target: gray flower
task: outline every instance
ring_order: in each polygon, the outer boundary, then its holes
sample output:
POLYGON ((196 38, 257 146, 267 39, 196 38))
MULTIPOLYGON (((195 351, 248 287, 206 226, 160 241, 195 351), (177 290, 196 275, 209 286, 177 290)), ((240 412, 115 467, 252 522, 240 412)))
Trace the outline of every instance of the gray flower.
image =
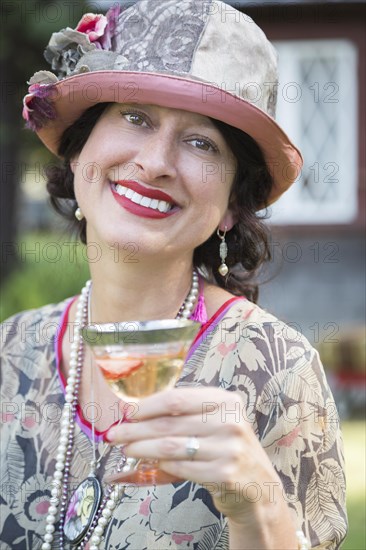
POLYGON ((91 43, 88 36, 84 33, 76 31, 70 28, 66 28, 57 33, 53 33, 50 41, 44 53, 45 59, 50 63, 52 68, 58 75, 59 80, 74 73, 76 65, 81 57, 88 52, 94 51, 97 48, 96 45, 91 43))

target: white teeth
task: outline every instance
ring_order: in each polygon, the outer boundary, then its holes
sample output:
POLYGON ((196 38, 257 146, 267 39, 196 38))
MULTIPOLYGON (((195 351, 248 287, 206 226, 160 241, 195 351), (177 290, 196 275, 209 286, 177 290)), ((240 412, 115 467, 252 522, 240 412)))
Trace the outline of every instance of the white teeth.
POLYGON ((152 199, 151 199, 147 197, 143 197, 140 203, 141 205, 146 207, 150 207, 151 203, 152 203, 152 199))
POLYGON ((140 204, 143 197, 143 196, 135 192, 134 193, 130 200, 135 203, 138 204, 140 204))
POLYGON ((164 201, 159 201, 158 206, 158 210, 163 213, 168 211, 170 206, 169 203, 168 203, 164 201))
POLYGON ((165 201, 160 201, 156 199, 151 199, 140 194, 135 192, 131 189, 118 184, 114 184, 114 187, 117 193, 121 196, 125 196, 133 202, 141 205, 145 207, 150 208, 157 210, 162 213, 166 213, 171 209, 172 205, 165 201))

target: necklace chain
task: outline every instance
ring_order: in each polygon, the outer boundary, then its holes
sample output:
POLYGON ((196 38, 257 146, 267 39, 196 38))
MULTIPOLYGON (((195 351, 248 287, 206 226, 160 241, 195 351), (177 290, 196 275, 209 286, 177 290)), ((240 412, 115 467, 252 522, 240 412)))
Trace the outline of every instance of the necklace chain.
MULTIPOLYGON (((81 335, 81 328, 90 322, 90 307, 91 281, 88 281, 82 290, 78 300, 75 321, 75 332, 70 351, 70 365, 65 392, 65 400, 61 420, 61 428, 55 468, 53 476, 50 503, 46 520, 45 534, 43 538, 42 550, 52 550, 52 544, 54 540, 56 529, 55 525, 58 512, 60 521, 59 540, 58 549, 64 550, 64 539, 63 526, 67 510, 68 484, 73 450, 76 412, 78 403, 82 369, 84 358, 84 345, 81 335)), ((113 512, 123 495, 124 491, 123 484, 108 485, 101 503, 94 517, 84 538, 78 546, 77 550, 83 550, 87 542, 91 539, 90 550, 98 550, 105 530, 112 516, 113 512)), ((193 270, 191 289, 175 318, 188 319, 191 315, 199 293, 199 282, 197 273, 193 270)), ((94 420, 92 424, 93 432, 93 461, 95 468, 103 457, 107 446, 103 450, 98 460, 96 462, 94 420)), ((120 463, 119 468, 124 464, 120 463)))

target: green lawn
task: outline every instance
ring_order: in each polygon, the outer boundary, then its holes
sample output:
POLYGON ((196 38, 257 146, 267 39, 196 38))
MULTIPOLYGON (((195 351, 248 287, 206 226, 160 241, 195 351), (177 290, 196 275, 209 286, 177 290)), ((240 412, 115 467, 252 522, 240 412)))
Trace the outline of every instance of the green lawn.
POLYGON ((349 521, 349 533, 341 550, 366 550, 366 534, 365 525, 366 521, 365 498, 365 473, 366 465, 365 461, 366 429, 366 421, 354 421, 342 422, 342 428, 344 440, 345 450, 347 485, 347 501, 349 521))

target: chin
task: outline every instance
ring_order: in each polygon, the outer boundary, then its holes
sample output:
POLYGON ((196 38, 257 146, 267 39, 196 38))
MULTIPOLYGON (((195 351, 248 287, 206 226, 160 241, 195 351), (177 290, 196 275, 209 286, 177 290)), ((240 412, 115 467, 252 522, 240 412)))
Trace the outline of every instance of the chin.
POLYGON ((151 231, 145 234, 141 231, 133 230, 132 226, 129 231, 122 227, 118 232, 115 226, 112 228, 104 228, 99 233, 97 237, 95 234, 88 236, 88 242, 91 247, 92 243, 101 250, 104 249, 106 254, 110 251, 114 257, 114 262, 137 263, 142 256, 158 255, 161 250, 161 236, 158 238, 152 236, 151 231))

